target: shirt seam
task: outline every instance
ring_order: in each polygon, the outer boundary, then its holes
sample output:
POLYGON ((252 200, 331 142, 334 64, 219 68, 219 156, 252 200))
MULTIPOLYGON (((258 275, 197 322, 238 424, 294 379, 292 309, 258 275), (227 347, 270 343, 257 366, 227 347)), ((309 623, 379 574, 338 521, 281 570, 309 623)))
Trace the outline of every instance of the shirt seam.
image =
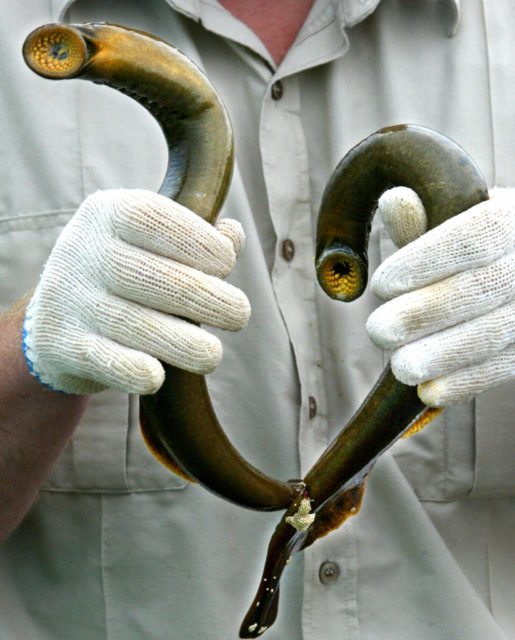
MULTIPOLYGON (((312 30, 308 30, 305 34, 298 39, 295 40, 293 46, 298 45, 317 35, 329 27, 337 18, 337 12, 335 8, 330 3, 320 16, 321 24, 312 30), (326 20, 322 20, 325 16, 326 12, 328 16, 326 20)), ((339 30, 343 31, 340 22, 338 25, 339 30)), ((301 30, 302 33, 303 26, 301 30)))
POLYGON ((488 86, 489 123, 492 148, 492 159, 493 185, 497 185, 497 169, 496 146, 496 141, 494 121, 494 111, 492 99, 491 64, 491 60, 488 34, 488 30, 486 26, 487 21, 484 0, 481 3, 482 20, 485 46, 485 53, 488 72, 488 76, 487 80, 488 86))
POLYGON ((81 122, 81 103, 79 95, 80 88, 78 82, 74 89, 74 95, 76 116, 77 134, 77 153, 80 170, 80 175, 82 199, 86 197, 84 165, 85 166, 83 155, 83 130, 81 122))
POLYGON ((109 631, 108 612, 108 597, 106 585, 105 556, 106 555, 105 544, 104 500, 104 496, 100 496, 100 503, 100 560, 102 597, 104 614, 104 623, 106 640, 109 640, 110 635, 109 631))
POLYGON ((144 488, 112 489, 93 488, 89 489, 83 489, 76 487, 64 488, 66 487, 42 487, 39 491, 41 492, 58 493, 69 493, 97 495, 125 495, 151 493, 158 493, 183 490, 188 485, 187 480, 183 483, 166 487, 144 488))
POLYGON ((73 214, 76 209, 74 208, 67 208, 63 209, 58 209, 41 212, 36 212, 26 213, 18 215, 14 215, 0 218, 0 226, 8 222, 17 221, 26 219, 27 220, 34 218, 50 218, 54 216, 59 215, 73 214))

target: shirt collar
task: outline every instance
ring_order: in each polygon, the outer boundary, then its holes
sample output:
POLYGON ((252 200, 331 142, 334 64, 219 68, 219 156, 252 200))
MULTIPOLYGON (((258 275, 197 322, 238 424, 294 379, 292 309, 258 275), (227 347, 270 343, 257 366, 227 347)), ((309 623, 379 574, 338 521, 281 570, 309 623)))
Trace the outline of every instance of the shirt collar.
POLYGON ((364 19, 376 9, 380 1, 381 0, 341 0, 336 4, 338 5, 337 12, 338 10, 343 18, 344 26, 351 27, 364 19))
MULTIPOLYGON (((336 9, 336 13, 341 19, 342 27, 351 27, 362 21, 376 9, 381 0, 327 0, 327 4, 334 4, 336 9)), ((207 5, 217 4, 216 0, 166 0, 172 7, 184 14, 194 19, 199 20, 202 12, 202 5, 209 4, 207 5)), ((454 35, 457 27, 460 15, 460 0, 444 0, 450 18, 449 35, 454 35)))
MULTIPOLYGON (((363 20, 375 10, 381 0, 327 0, 334 4, 336 9, 336 14, 340 19, 342 27, 351 27, 363 20)), ((200 20, 204 6, 217 5, 216 0, 166 0, 170 6, 185 15, 195 20, 200 20)), ((447 9, 450 13, 448 35, 454 35, 458 25, 460 14, 460 0, 446 0, 447 9)), ((54 12, 57 19, 62 19, 66 11, 76 0, 51 0, 54 12)))
MULTIPOLYGON (((317 0, 314 5, 334 5, 337 15, 341 18, 342 26, 353 26, 371 14, 379 4, 380 0, 325 0, 321 2, 317 0)), ((178 11, 194 19, 199 20, 203 18, 203 13, 211 7, 218 5, 217 0, 165 0, 168 4, 178 11)), ((310 16, 308 22, 313 18, 313 10, 310 16)))

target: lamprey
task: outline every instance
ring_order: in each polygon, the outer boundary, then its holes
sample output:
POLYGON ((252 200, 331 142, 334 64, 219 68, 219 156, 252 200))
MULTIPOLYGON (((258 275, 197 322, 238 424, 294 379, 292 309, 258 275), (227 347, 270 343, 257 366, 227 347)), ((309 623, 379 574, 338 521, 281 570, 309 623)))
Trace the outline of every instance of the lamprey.
MULTIPOLYGON (((387 189, 394 186, 406 186, 416 190, 426 208, 429 229, 487 198, 487 187, 479 169, 461 147, 433 130, 417 126, 400 125, 383 129, 371 135, 351 150, 338 165, 329 180, 323 195, 318 220, 316 262, 317 277, 325 292, 337 300, 350 301, 361 295, 367 284, 367 253, 368 237, 378 198, 387 189)), ((279 579, 291 556, 339 526, 359 510, 367 477, 378 457, 400 437, 429 423, 441 411, 424 405, 418 397, 416 388, 397 382, 388 365, 374 387, 354 416, 341 431, 304 478, 305 490, 290 506, 272 536, 258 592, 240 628, 240 638, 260 637, 273 623, 278 611, 279 579), (306 512, 307 499, 314 519, 307 528, 297 526, 299 512, 306 512)))
MULTIPOLYGON (((106 23, 75 25, 48 24, 36 29, 27 38, 23 46, 24 58, 30 68, 42 76, 50 79, 79 78, 112 87, 136 100, 154 116, 163 130, 169 152, 169 161, 160 192, 189 208, 213 224, 223 202, 232 176, 233 160, 233 141, 231 124, 223 103, 203 73, 185 56, 169 44, 145 33, 106 23)), ((268 477, 247 462, 230 443, 217 419, 208 394, 205 378, 163 363, 166 375, 164 384, 157 394, 140 397, 140 421, 144 438, 151 450, 162 463, 189 480, 194 480, 220 496, 242 506, 259 510, 286 509, 298 493, 297 485, 268 477)))

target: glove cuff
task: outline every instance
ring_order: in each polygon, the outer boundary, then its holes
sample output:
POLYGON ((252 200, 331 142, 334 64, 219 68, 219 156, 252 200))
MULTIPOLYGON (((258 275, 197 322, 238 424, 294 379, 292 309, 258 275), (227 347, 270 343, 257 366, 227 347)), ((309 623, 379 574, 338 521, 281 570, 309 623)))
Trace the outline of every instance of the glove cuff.
POLYGON ((60 393, 68 393, 60 389, 55 388, 48 380, 41 376, 40 371, 37 354, 33 345, 33 298, 29 303, 27 307, 22 329, 22 348, 24 357, 31 375, 41 384, 45 387, 53 391, 60 393))

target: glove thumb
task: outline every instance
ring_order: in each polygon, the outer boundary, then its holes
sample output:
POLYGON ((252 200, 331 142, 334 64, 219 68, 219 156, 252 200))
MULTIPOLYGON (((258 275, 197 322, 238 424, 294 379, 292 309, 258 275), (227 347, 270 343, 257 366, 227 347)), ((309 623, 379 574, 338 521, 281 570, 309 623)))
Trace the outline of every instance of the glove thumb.
POLYGON ((377 207, 389 236, 399 249, 419 237, 427 230, 427 219, 424 205, 415 191, 406 187, 395 187, 384 192, 379 199, 377 207))

